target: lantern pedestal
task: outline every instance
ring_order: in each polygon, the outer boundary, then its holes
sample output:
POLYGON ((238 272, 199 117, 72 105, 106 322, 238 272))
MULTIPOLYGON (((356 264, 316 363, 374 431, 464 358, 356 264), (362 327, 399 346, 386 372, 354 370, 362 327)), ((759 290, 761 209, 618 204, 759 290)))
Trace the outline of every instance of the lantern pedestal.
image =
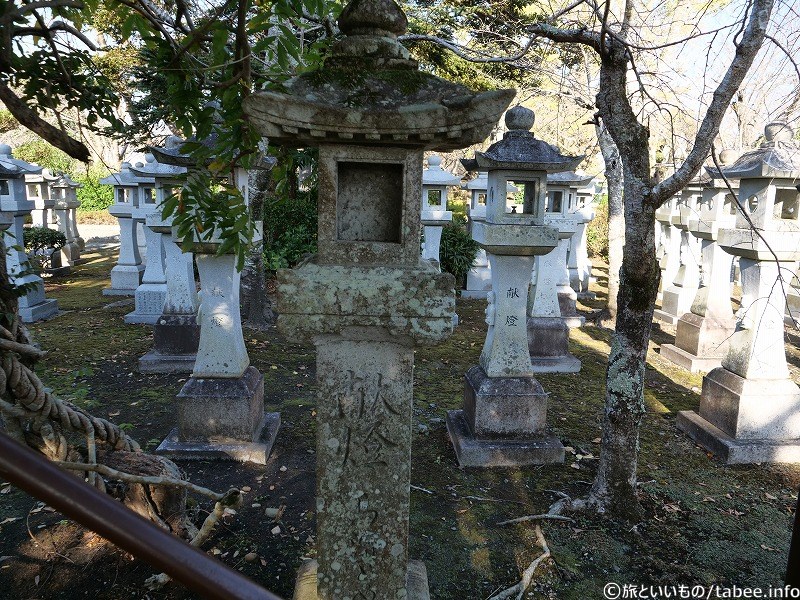
POLYGON ((534 377, 489 377, 479 364, 470 368, 465 377, 464 410, 449 410, 446 419, 448 431, 461 467, 515 467, 540 464, 559 463, 564 462, 564 448, 557 437, 547 432, 546 425, 547 394, 534 377))

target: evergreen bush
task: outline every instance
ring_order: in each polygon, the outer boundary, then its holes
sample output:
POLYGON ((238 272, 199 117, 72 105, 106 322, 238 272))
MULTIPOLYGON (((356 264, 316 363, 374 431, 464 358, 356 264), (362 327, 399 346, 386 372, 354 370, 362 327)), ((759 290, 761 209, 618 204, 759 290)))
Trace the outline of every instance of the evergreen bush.
POLYGON ((609 249, 608 238, 608 202, 606 194, 598 197, 598 200, 595 205, 596 213, 595 217, 587 226, 587 249, 589 257, 596 258, 601 258, 607 262, 609 249))
POLYGON ((442 271, 448 272, 454 275, 457 287, 461 287, 466 275, 474 263, 479 247, 478 243, 473 240, 464 227, 459 224, 449 224, 443 227, 440 248, 440 264, 442 271))
POLYGON ((66 240, 65 236, 62 232, 44 227, 36 227, 24 228, 24 248, 35 268, 40 269, 46 269, 52 267, 52 255, 66 245, 66 240))

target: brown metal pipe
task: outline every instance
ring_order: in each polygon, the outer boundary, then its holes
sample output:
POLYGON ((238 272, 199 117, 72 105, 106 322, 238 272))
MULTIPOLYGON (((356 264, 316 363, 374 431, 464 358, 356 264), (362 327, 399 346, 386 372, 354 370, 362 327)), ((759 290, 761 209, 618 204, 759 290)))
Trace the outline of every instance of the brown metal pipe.
POLYGON ((64 471, 42 456, 23 446, 0 430, 0 474, 13 484, 56 509, 63 514, 97 533, 124 550, 145 561, 203 597, 215 600, 282 600, 240 573, 162 529, 127 508, 121 503, 98 491, 76 477, 64 471))

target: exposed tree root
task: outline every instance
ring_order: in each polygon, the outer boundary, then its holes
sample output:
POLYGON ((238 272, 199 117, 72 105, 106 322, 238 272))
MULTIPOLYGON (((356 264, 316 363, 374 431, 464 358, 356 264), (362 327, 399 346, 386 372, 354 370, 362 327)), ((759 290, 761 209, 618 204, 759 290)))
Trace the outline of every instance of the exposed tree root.
POLYGON ((524 571, 521 580, 517 584, 494 595, 488 600, 502 600, 516 596, 516 600, 521 600, 532 581, 536 570, 540 564, 551 558, 550 550, 538 523, 535 527, 535 533, 537 538, 537 542, 543 550, 543 553, 534 560, 524 571))

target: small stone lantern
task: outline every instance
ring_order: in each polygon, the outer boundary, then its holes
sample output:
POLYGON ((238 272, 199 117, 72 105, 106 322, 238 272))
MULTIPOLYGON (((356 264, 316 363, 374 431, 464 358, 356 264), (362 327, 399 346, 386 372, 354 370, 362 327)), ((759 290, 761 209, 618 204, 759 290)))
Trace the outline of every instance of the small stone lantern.
POLYGON ((581 327, 586 319, 578 314, 576 305, 577 293, 570 284, 569 252, 579 231, 585 231, 582 215, 576 212, 578 197, 578 188, 589 183, 592 178, 572 172, 548 173, 547 183, 548 197, 546 208, 547 222, 559 227, 559 244, 551 256, 539 258, 539 262, 548 262, 548 268, 556 273, 556 285, 561 316, 568 327, 581 327))
POLYGON ((288 338, 313 339, 317 349, 317 561, 302 566, 294 596, 297 600, 339 600, 360 598, 428 600, 429 594, 424 564, 408 560, 411 423, 414 346, 439 344, 453 332, 454 279, 420 258, 420 197, 423 150, 445 151, 465 147, 485 138, 513 96, 511 90, 477 93, 424 72, 395 38, 406 31, 407 18, 392 0, 355 0, 346 5, 338 21, 344 37, 336 42, 323 67, 287 82, 286 93, 256 92, 245 99, 244 111, 272 145, 319 147, 318 255, 296 269, 278 271, 278 326, 288 338))
POLYGON ((656 238, 658 242, 656 257, 658 258, 661 275, 659 282, 658 298, 663 302, 663 290, 671 284, 677 274, 680 264, 680 249, 681 239, 680 232, 672 223, 673 217, 679 217, 678 204, 680 192, 670 198, 655 211, 656 225, 658 232, 656 238))
POLYGON ((576 205, 569 211, 575 215, 577 223, 577 231, 570 241, 567 261, 570 285, 576 293, 578 299, 595 299, 595 294, 589 291, 589 284, 594 281, 591 275, 592 265, 588 255, 588 224, 594 219, 596 214, 595 207, 593 203, 594 195, 593 177, 585 177, 577 182, 576 205))
POLYGON ((461 466, 517 466, 564 461, 564 448, 557 438, 546 431, 547 395, 534 377, 528 348, 527 319, 528 291, 535 257, 550 252, 558 243, 558 229, 544 224, 548 173, 574 169, 583 157, 564 157, 552 146, 535 138, 530 131, 534 122, 534 112, 519 105, 506 113, 507 134, 484 153, 476 152, 477 168, 488 171, 489 183, 485 222, 474 223, 473 237, 486 251, 491 265, 492 287, 486 312, 488 331, 479 364, 467 371, 463 410, 448 411, 447 426, 461 466), (508 198, 507 188, 510 181, 519 189, 512 200, 508 198))
MULTIPOLYGON (((146 259, 144 261, 145 267, 140 285, 135 290, 135 307, 133 311, 125 315, 124 320, 126 324, 142 324, 155 325, 163 311, 167 293, 167 285, 165 269, 165 254, 162 234, 145 225, 144 230, 146 259)), ((151 177, 138 177, 138 188, 139 196, 138 205, 131 210, 133 224, 146 223, 148 216, 152 214, 160 218, 155 188, 155 179, 151 177)), ((155 157, 151 154, 147 154, 144 162, 137 162, 134 168, 152 170, 155 164, 155 157)), ((138 237, 138 226, 134 224, 136 233, 138 237)))
MULTIPOLYGON (((731 290, 730 277, 732 257, 719 246, 717 240, 719 230, 734 227, 736 216, 736 201, 715 169, 707 168, 708 176, 701 178, 702 195, 696 212, 688 217, 688 229, 691 235, 700 240, 702 261, 701 282, 690 309, 678 319, 675 343, 661 346, 661 356, 693 372, 707 372, 718 366, 727 352, 729 339, 735 328, 735 322, 730 299, 731 290)), ((723 165, 731 164, 736 157, 732 151, 722 151, 720 158, 723 165)), ((738 187, 738 180, 732 180, 731 185, 738 187)))
POLYGON ((110 175, 100 180, 99 183, 113 186, 114 202, 108 209, 109 213, 118 219, 120 230, 120 247, 118 261, 111 271, 111 287, 102 290, 104 295, 134 295, 136 290, 141 283, 145 266, 142 262, 139 248, 136 223, 133 218, 133 212, 137 211, 141 201, 140 184, 145 182, 152 186, 153 178, 139 177, 132 172, 130 163, 123 162, 119 173, 110 175))
POLYGON ((760 148, 746 153, 721 171, 728 179, 739 179, 739 200, 747 215, 737 214, 735 227, 719 230, 718 243, 726 252, 740 257, 743 298, 736 329, 729 342, 728 351, 720 366, 704 377, 699 412, 682 411, 678 416, 677 425, 699 443, 729 463, 800 462, 800 389, 790 376, 785 356, 783 316, 786 302, 784 289, 793 274, 800 256, 800 194, 796 188, 800 175, 800 149, 794 141, 792 129, 783 121, 765 126, 765 141, 760 148))
POLYGON ((684 314, 690 311, 692 303, 699 287, 701 258, 699 240, 694 236, 690 234, 688 227, 690 218, 696 217, 699 210, 699 204, 702 193, 702 187, 699 179, 695 179, 681 192, 677 199, 676 210, 670 216, 673 227, 672 236, 677 229, 679 240, 679 248, 678 252, 679 264, 675 277, 663 291, 661 308, 654 311, 655 320, 671 325, 676 325, 679 318, 684 314))
POLYGON ((6 254, 6 267, 9 278, 16 286, 28 285, 31 289, 17 300, 21 321, 28 323, 51 317, 58 313, 57 300, 45 298, 45 292, 42 278, 32 272, 24 248, 24 221, 36 205, 26 198, 26 175, 41 174, 42 168, 12 157, 12 147, 0 143, 0 212, 8 225, 2 228, 6 254))
POLYGON ((56 226, 65 236, 67 242, 61 250, 62 262, 73 266, 82 262, 80 258, 82 239, 78 241, 76 218, 74 214, 76 207, 80 205, 76 192, 83 185, 73 181, 68 175, 64 174, 50 185, 51 195, 55 202, 53 210, 56 226))
MULTIPOLYGON (((486 298, 486 294, 491 291, 491 271, 485 250, 480 248, 471 267, 467 274, 465 288, 462 292, 462 298, 486 298)), ((470 194, 469 221, 468 227, 471 234, 476 222, 486 220, 486 200, 488 188, 488 172, 480 171, 475 178, 462 185, 470 194)), ((473 166, 474 160, 461 159, 462 165, 469 171, 478 168, 473 166)))
MULTIPOLYGON (((167 290, 162 313, 154 325, 154 348, 139 359, 139 371, 144 372, 177 373, 191 373, 194 367, 199 340, 200 330, 197 318, 198 303, 192 253, 183 253, 172 234, 172 218, 163 219, 161 209, 146 214, 146 226, 159 233, 163 244, 167 290)), ((147 161, 144 165, 131 167, 131 171, 137 176, 154 180, 156 201, 157 206, 161 206, 182 184, 180 177, 187 171, 184 167, 164 164, 155 160, 147 161)))
POLYGON ((423 259, 434 261, 439 269, 441 236, 443 227, 452 221, 452 212, 447 210, 448 188, 460 184, 460 178, 442 169, 441 165, 442 159, 437 155, 431 155, 428 159, 428 168, 422 171, 422 203, 421 222, 424 228, 424 235, 425 243, 422 255, 423 259))
POLYGON ((52 211, 55 201, 52 199, 49 186, 59 178, 48 170, 43 168, 41 173, 31 174, 25 176, 28 201, 35 202, 35 208, 32 213, 32 222, 34 226, 41 227, 50 227, 53 221, 52 211))
MULTIPOLYGON (((158 447, 157 452, 170 457, 199 460, 211 458, 266 464, 280 425, 280 413, 264 413, 264 376, 250 362, 243 336, 240 313, 240 273, 236 268, 236 255, 232 252, 217 254, 222 241, 212 232, 211 236, 200 239, 195 232, 194 244, 195 260, 200 280, 198 319, 200 331, 199 343, 191 376, 178 393, 178 425, 158 447)), ((198 168, 192 156, 183 152, 179 142, 168 147, 152 149, 159 162, 191 170, 198 168)), ((241 191, 248 204, 248 172, 237 167, 228 182, 241 191)), ((210 144, 214 138, 208 138, 201 143, 210 144)), ((177 237, 177 231, 173 226, 173 238, 177 237)))

